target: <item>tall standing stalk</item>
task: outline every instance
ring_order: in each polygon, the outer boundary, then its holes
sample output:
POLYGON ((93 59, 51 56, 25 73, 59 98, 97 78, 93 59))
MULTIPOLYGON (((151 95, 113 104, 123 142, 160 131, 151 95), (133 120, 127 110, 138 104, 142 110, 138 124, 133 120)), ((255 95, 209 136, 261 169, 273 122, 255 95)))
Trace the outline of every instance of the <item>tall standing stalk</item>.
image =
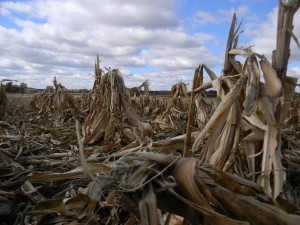
POLYGON ((187 126, 186 131, 186 135, 184 145, 184 157, 188 157, 190 154, 189 148, 191 140, 191 136, 192 126, 194 122, 195 112, 196 114, 195 105, 195 100, 197 93, 194 92, 195 89, 201 85, 202 85, 203 81, 204 80, 200 78, 203 78, 203 66, 200 67, 200 64, 196 69, 194 75, 193 84, 191 94, 191 99, 189 107, 188 118, 187 126))
POLYGON ((278 12, 277 33, 276 48, 273 52, 272 61, 272 66, 275 70, 279 78, 284 82, 286 76, 287 68, 288 63, 290 54, 290 42, 293 35, 292 31, 294 27, 293 22, 294 15, 300 6, 300 0, 285 0, 283 3, 281 0, 279 1, 278 12))

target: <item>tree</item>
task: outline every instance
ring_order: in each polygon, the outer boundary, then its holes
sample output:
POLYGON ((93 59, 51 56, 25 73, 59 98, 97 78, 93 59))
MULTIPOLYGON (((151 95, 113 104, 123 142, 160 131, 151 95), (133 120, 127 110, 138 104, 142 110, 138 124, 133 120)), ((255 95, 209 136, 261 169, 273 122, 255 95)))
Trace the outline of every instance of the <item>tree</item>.
POLYGON ((25 83, 21 83, 19 87, 19 92, 22 93, 26 93, 27 91, 27 84, 25 83))
POLYGON ((6 92, 11 92, 13 84, 13 82, 9 82, 5 84, 4 87, 6 92))

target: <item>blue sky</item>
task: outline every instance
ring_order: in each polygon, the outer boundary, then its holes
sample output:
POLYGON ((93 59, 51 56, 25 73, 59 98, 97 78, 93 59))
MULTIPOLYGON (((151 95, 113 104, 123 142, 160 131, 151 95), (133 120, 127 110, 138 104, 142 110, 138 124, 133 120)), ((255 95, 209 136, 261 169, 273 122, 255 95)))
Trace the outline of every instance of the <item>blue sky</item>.
MULTIPOLYGON (((243 18, 242 32, 239 47, 254 45, 253 50, 264 55, 270 59, 272 51, 275 47, 277 11, 278 0, 255 0, 251 1, 241 0, 150 0, 30 0, 26 1, 0 1, 0 57, 0 79, 7 78, 15 79, 36 88, 42 88, 52 84, 53 77, 57 76, 59 82, 68 88, 91 88, 93 83, 93 72, 95 56, 98 52, 103 67, 117 68, 122 72, 125 82, 128 87, 138 86, 148 78, 151 90, 168 90, 172 85, 181 80, 191 84, 193 72, 198 65, 204 63, 220 75, 223 63, 225 47, 232 15, 235 11, 240 22, 243 18)), ((300 51, 292 40, 291 51, 291 56, 288 74, 300 78, 300 51)), ((296 12, 294 23, 294 33, 300 39, 300 13, 296 12)))

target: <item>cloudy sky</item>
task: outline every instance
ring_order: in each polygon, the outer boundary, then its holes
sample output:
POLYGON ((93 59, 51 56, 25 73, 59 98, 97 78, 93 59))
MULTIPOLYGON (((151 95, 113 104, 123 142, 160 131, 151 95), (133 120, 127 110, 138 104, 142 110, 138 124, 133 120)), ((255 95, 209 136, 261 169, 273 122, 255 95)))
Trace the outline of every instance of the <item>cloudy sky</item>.
MULTIPOLYGON (((102 67, 118 68, 122 73, 128 87, 138 86, 148 78, 151 90, 168 90, 175 82, 182 81, 191 83, 194 69, 200 64, 204 63, 211 68, 219 75, 222 69, 225 47, 232 14, 236 11, 239 22, 243 18, 242 28, 244 31, 240 39, 240 47, 254 46, 252 50, 266 55, 270 59, 271 53, 275 46, 277 11, 277 5, 278 1, 274 0, 176 0, 30 0, 8 1, 0 0, 0 79, 8 78, 27 83, 29 87, 42 88, 52 84, 53 77, 57 76, 59 82, 68 88, 92 88, 94 63, 96 54, 100 57, 102 67)), ((289 74, 300 78, 300 51, 292 40, 289 74)), ((300 40, 300 11, 295 14, 294 25, 294 33, 300 40)))

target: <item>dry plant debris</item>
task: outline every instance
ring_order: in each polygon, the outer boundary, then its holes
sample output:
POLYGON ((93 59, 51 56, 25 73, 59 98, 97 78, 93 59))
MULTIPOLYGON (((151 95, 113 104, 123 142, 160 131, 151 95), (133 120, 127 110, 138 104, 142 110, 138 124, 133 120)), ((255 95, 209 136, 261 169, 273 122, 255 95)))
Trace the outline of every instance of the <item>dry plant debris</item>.
POLYGON ((180 132, 184 132, 186 128, 186 121, 185 123, 187 116, 187 105, 182 98, 183 97, 187 97, 188 93, 187 84, 182 82, 173 85, 171 89, 171 98, 168 102, 165 108, 166 108, 162 113, 158 115, 154 122, 157 126, 157 127, 165 132, 174 132, 172 131, 180 132))
MULTIPOLYGON (((224 73, 220 78, 212 79, 212 85, 218 93, 218 95, 222 100, 218 107, 197 138, 193 145, 192 151, 195 153, 201 150, 199 159, 217 168, 238 174, 242 177, 248 177, 262 186, 267 194, 275 199, 282 191, 286 179, 286 175, 281 162, 281 130, 283 126, 283 122, 291 105, 293 98, 297 80, 290 77, 286 77, 287 82, 283 85, 278 77, 276 72, 265 57, 251 51, 251 49, 236 49, 239 28, 235 30, 236 18, 234 14, 228 40, 227 53, 225 58, 224 73), (246 58, 243 65, 235 60, 234 55, 241 55, 246 58), (259 81, 263 74, 264 82, 259 81), (205 139, 204 148, 202 143, 205 139), (246 159, 241 162, 240 159, 246 159)), ((199 87, 197 92, 202 90, 199 87)))
POLYGON ((102 71, 98 55, 95 64, 95 83, 91 92, 76 98, 54 79, 55 92, 47 92, 28 98, 7 95, 0 85, 0 224, 133 224, 300 224, 300 119, 299 100, 294 92, 297 81, 286 75, 287 60, 279 55, 288 53, 289 43, 281 40, 292 38, 292 16, 300 5, 299 1, 286 1, 280 3, 279 21, 288 20, 278 27, 278 42, 274 57, 276 62, 269 63, 265 57, 248 49, 237 49, 240 24, 236 29, 236 16, 232 21, 225 55, 223 75, 217 76, 205 65, 200 65, 195 71, 190 100, 183 96, 187 94, 186 84, 179 82, 172 87, 172 97, 164 99, 149 96, 149 84, 146 80, 139 88, 140 96, 130 97, 121 74, 117 69, 102 71), (205 97, 203 90, 214 88, 218 95, 218 100, 205 97), (204 71, 211 77, 211 82, 203 84, 204 71), (245 59, 242 63, 235 60, 235 55, 242 55, 245 59))
POLYGON ((0 120, 3 120, 4 119, 6 115, 6 111, 8 102, 4 88, 2 84, 2 82, 0 82, 0 120))
POLYGON ((77 106, 79 101, 73 97, 64 86, 57 82, 56 76, 53 81, 54 87, 55 87, 54 92, 46 89, 43 93, 35 95, 31 103, 32 107, 39 112, 39 114, 52 117, 56 117, 56 121, 59 123, 63 122, 67 117, 67 116, 76 118, 83 115, 80 110, 77 106))
POLYGON ((94 142, 102 140, 105 144, 112 142, 116 143, 121 142, 133 143, 134 141, 138 146, 148 141, 147 139, 151 139, 153 131, 151 125, 141 121, 141 118, 131 106, 131 103, 129 93, 125 86, 123 78, 120 72, 114 69, 115 70, 109 71, 102 76, 97 78, 94 87, 95 96, 89 110, 89 114, 85 120, 83 127, 84 144, 93 144, 94 142))

